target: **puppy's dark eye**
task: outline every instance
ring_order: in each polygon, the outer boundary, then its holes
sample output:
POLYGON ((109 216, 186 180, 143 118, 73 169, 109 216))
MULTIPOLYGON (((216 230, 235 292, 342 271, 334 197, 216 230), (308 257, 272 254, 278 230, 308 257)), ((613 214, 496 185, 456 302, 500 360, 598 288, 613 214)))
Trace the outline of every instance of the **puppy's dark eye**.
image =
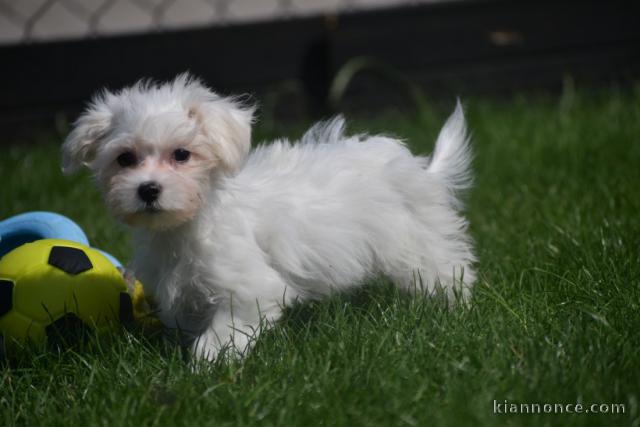
POLYGON ((116 159, 118 164, 122 167, 129 167, 134 166, 137 162, 137 157, 134 152, 130 151, 126 151, 122 153, 116 159))
POLYGON ((180 148, 176 149, 173 153, 173 158, 178 162, 185 162, 189 160, 191 154, 190 151, 180 148))

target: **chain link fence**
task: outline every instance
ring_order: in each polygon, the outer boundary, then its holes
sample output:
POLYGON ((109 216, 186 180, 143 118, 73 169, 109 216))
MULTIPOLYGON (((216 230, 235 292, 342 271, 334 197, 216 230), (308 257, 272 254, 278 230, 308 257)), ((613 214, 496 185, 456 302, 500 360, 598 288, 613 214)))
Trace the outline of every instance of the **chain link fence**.
POLYGON ((0 0, 0 45, 51 41, 51 40, 92 38, 113 35, 164 31, 181 28, 192 28, 269 20, 288 19, 292 17, 334 13, 346 11, 390 7, 448 0, 0 0))

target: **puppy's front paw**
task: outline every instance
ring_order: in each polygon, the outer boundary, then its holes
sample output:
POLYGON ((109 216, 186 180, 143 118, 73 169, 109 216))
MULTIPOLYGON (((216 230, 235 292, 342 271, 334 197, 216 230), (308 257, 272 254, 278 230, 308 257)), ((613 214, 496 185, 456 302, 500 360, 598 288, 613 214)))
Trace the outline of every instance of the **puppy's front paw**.
POLYGON ((227 330, 223 332, 217 332, 214 330, 207 330, 194 341, 191 348, 192 354, 196 359, 203 360, 214 361, 217 357, 222 356, 226 358, 238 358, 244 355, 250 345, 252 336, 246 333, 239 331, 235 331, 227 330), (226 336, 222 334, 226 332, 226 336))
POLYGON ((203 334, 196 339, 191 348, 192 355, 198 360, 203 360, 214 361, 217 357, 221 350, 221 345, 220 347, 216 341, 214 344, 213 340, 207 338, 207 334, 203 334))

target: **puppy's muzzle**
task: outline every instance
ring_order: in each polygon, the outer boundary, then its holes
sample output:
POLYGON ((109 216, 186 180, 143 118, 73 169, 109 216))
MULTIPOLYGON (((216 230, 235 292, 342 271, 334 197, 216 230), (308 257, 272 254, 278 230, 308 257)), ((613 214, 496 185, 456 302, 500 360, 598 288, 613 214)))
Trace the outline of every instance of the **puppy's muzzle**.
POLYGON ((142 183, 139 187, 137 191, 139 198, 147 204, 151 204, 157 200, 159 196, 162 189, 161 185, 152 181, 142 183))

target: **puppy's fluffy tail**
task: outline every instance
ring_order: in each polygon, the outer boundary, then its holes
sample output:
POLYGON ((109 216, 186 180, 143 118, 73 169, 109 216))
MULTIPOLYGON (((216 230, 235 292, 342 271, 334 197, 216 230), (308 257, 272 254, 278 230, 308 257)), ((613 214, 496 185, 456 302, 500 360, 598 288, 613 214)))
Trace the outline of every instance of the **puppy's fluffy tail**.
POLYGON ((436 142, 435 148, 428 168, 428 172, 435 174, 444 181, 447 188, 454 193, 469 188, 472 182, 472 178, 470 168, 472 157, 463 109, 459 100, 458 101, 455 109, 441 130, 436 142))

